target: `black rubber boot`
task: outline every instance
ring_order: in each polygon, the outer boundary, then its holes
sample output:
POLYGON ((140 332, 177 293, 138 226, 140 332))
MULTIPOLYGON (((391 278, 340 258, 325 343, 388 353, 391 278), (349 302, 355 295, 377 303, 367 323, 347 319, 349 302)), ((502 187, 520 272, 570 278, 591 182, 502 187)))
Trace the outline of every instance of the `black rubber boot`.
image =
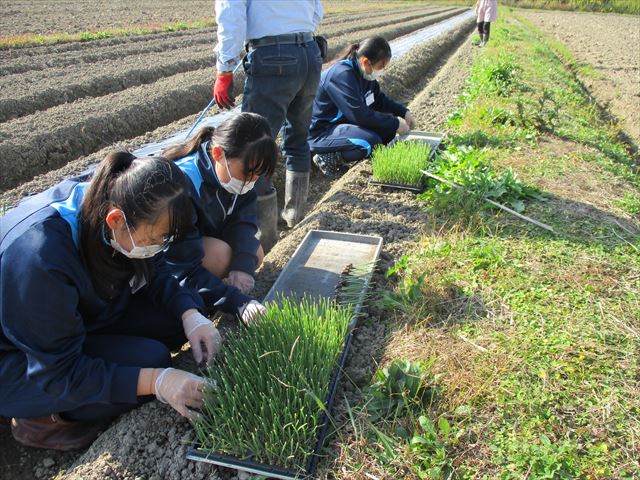
POLYGON ((284 207, 282 213, 282 217, 290 229, 298 223, 302 220, 306 212, 306 206, 309 187, 309 172, 295 172, 287 170, 286 175, 284 207))
POLYGON ((271 192, 257 197, 258 237, 265 254, 269 252, 278 241, 278 233, 277 226, 278 218, 277 191, 273 188, 271 192))
POLYGON ((346 169, 340 152, 327 152, 329 153, 318 154, 314 155, 312 159, 314 163, 324 175, 330 178, 334 178, 343 174, 346 169))

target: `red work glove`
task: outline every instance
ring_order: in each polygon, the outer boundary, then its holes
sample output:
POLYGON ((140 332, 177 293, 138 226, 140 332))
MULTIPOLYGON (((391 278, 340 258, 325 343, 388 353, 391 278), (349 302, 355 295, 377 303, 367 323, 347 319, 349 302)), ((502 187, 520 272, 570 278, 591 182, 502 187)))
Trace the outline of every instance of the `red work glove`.
POLYGON ((214 84, 213 97, 220 108, 225 109, 229 109, 235 106, 233 92, 233 72, 221 72, 218 73, 214 84))

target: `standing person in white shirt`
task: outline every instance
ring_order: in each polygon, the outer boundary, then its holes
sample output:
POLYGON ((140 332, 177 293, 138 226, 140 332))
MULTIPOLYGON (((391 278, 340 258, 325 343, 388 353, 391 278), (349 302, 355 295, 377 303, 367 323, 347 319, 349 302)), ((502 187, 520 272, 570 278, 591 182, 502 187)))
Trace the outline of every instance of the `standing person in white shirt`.
MULTIPOLYGON (((320 0, 215 0, 215 7, 217 26, 217 75, 214 87, 214 99, 221 108, 233 107, 233 71, 240 61, 242 53, 246 50, 243 66, 246 74, 241 110, 256 113, 266 117, 275 139, 283 126, 282 135, 286 169, 285 196, 282 217, 291 228, 304 217, 309 184, 310 154, 307 140, 313 103, 319 82, 322 63, 321 46, 326 52, 326 40, 312 35, 323 17, 323 8, 320 0)), ((267 252, 277 241, 277 223, 278 219, 277 194, 269 178, 260 177, 255 187, 258 198, 258 221, 261 243, 267 252)))

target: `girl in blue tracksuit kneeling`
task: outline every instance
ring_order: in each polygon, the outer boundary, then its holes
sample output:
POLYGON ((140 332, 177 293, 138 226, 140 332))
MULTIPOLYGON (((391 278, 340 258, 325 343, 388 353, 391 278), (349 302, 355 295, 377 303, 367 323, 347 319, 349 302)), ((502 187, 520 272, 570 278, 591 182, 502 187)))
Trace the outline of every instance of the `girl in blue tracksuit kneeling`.
MULTIPOLYGON (((216 128, 204 128, 188 143, 171 147, 162 152, 162 156, 175 162, 191 181, 190 192, 195 209, 190 228, 181 241, 173 243, 166 254, 174 274, 183 285, 201 292, 219 286, 222 278, 228 278, 229 284, 247 293, 253 288, 255 271, 265 255, 257 237, 257 196, 253 187, 259 176, 272 176, 278 157, 278 150, 267 121, 258 114, 245 112, 228 119, 216 128)), ((255 301, 250 308, 261 308, 255 301)))
MULTIPOLYGON (((193 216, 186 178, 176 164, 159 157, 138 158, 124 151, 107 155, 88 183, 72 178, 26 200, 0 218, 0 417, 11 417, 12 432, 17 441, 29 446, 65 450, 87 447, 107 421, 155 396, 189 418, 202 404, 203 379, 188 372, 171 368, 170 350, 189 340, 196 361, 211 360, 222 344, 220 334, 202 313, 206 306, 201 295, 180 286, 167 267, 162 252, 189 229, 193 216)), ((237 311, 252 300, 236 289, 223 286, 211 300, 227 311, 237 311)))
POLYGON ((326 176, 336 176, 345 169, 345 162, 354 162, 369 156, 376 145, 389 143, 398 134, 406 133, 415 126, 415 120, 407 108, 389 98, 381 91, 377 80, 391 59, 391 49, 389 44, 383 37, 372 37, 359 44, 350 45, 341 55, 338 62, 322 73, 319 87, 314 101, 311 125, 308 139, 314 163, 326 176))

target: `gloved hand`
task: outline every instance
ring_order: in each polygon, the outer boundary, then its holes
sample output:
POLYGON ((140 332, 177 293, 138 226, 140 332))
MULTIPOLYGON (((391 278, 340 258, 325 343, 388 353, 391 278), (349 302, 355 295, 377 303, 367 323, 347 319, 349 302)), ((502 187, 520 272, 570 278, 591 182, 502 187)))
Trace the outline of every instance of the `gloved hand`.
POLYGON ((214 83, 213 96, 218 106, 223 109, 229 109, 235 106, 233 92, 233 72, 219 72, 214 83))
POLYGON ((247 325, 252 321, 256 320, 260 315, 268 313, 266 307, 256 300, 253 300, 248 303, 238 308, 241 319, 244 324, 247 325))
POLYGON ((408 133, 410 129, 406 121, 401 117, 396 117, 399 121, 399 125, 396 133, 400 135, 408 133))
POLYGON ((321 36, 314 36, 314 39, 318 46, 320 51, 321 56, 323 63, 327 61, 328 51, 328 43, 325 37, 321 36))
POLYGON ((253 276, 245 272, 241 271, 230 271, 228 277, 229 283, 242 291, 242 293, 247 294, 253 289, 255 285, 255 281, 253 276))
POLYGON ((165 368, 158 376, 154 384, 154 393, 157 399, 163 403, 168 404, 185 417, 192 419, 199 414, 192 410, 202 408, 203 402, 203 395, 204 379, 198 376, 188 372, 171 368, 165 368))
POLYGON ((416 121, 411 112, 407 110, 407 112, 405 114, 404 118, 410 129, 414 129, 416 125, 416 121))
POLYGON ((197 311, 194 311, 183 318, 183 329, 192 349, 194 358, 197 363, 201 363, 204 357, 208 365, 211 363, 214 357, 220 350, 222 343, 222 337, 210 320, 197 311), (203 354, 202 343, 206 348, 206 356, 203 354))

